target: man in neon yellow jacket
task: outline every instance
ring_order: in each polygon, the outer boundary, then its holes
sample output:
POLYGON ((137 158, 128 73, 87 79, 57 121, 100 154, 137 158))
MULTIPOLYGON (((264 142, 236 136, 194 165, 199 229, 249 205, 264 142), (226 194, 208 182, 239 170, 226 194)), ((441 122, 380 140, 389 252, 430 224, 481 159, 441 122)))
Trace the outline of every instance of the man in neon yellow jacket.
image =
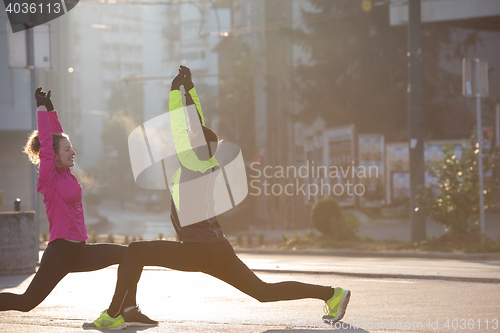
MULTIPOLYGON (((159 266, 177 270, 201 272, 211 275, 229 284, 261 302, 270 302, 311 298, 326 301, 324 321, 335 322, 343 318, 351 295, 350 291, 339 287, 324 286, 292 281, 273 283, 265 283, 237 257, 231 245, 224 235, 216 217, 212 215, 210 204, 213 204, 213 179, 209 175, 220 172, 219 164, 213 155, 217 150, 219 140, 217 135, 211 130, 204 126, 203 114, 191 78, 190 70, 182 65, 179 74, 173 79, 170 95, 170 117, 177 157, 180 163, 180 168, 171 179, 175 187, 172 197, 172 209, 171 218, 180 242, 162 240, 134 242, 130 244, 118 271, 118 280, 112 301, 108 309, 102 312, 100 317, 92 323, 85 323, 83 328, 104 328, 121 327, 124 322, 122 314, 128 306, 126 295, 135 288, 139 280, 144 266, 159 266), (202 129, 193 129, 191 140, 182 104, 182 97, 179 89, 182 83, 185 87, 188 107, 191 102, 196 106, 202 129), (193 200, 199 203, 201 211, 210 217, 199 222, 182 225, 179 220, 179 215, 188 210, 187 218, 193 218, 190 214, 193 200), (192 183, 200 178, 205 187, 186 189, 185 184, 192 183), (203 132, 204 144, 195 143, 196 139, 203 132)), ((187 288, 194 287, 182 284, 187 288)))

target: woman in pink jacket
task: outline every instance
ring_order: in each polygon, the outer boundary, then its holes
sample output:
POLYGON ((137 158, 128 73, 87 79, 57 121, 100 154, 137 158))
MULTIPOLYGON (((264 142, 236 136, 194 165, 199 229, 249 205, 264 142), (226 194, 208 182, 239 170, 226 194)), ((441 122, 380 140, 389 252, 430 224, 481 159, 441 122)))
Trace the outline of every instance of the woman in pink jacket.
MULTIPOLYGON (((49 229, 50 233, 49 243, 44 253, 38 270, 24 294, 0 293, 0 311, 13 310, 28 312, 41 303, 49 294, 62 278, 71 272, 81 272, 97 270, 122 262, 128 247, 116 244, 88 244, 84 241, 88 239, 82 204, 82 187, 75 176, 69 169, 74 166, 75 152, 67 135, 63 133, 62 128, 50 99, 50 90, 47 94, 39 87, 35 93, 37 105, 38 130, 33 132, 30 136, 24 150, 34 164, 39 165, 39 176, 37 186, 37 191, 43 194, 48 218, 50 225, 49 229)), ((153 326, 158 323, 151 320, 140 312, 137 306, 131 306, 128 310, 126 320, 127 326, 153 326)), ((135 303, 135 290, 131 290, 128 296, 135 303)))

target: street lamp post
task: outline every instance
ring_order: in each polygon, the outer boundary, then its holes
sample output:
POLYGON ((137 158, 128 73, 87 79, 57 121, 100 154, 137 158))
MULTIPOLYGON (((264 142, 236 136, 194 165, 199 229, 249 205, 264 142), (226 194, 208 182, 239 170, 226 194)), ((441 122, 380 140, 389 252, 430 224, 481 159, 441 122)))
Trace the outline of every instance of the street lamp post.
MULTIPOLYGON (((39 200, 38 193, 36 188, 38 179, 38 167, 35 165, 33 165, 33 174, 34 186, 33 191, 34 195, 33 200, 34 200, 35 222, 36 231, 35 236, 35 252, 36 262, 39 262, 39 240, 40 230, 39 207, 39 200)), ((29 63, 28 67, 30 74, 30 92, 32 93, 36 90, 35 71, 34 35, 34 28, 27 29, 28 37, 28 59, 29 63)), ((35 130, 37 129, 37 108, 35 99, 31 97, 32 121, 32 129, 35 130)))
POLYGON ((486 232, 485 227, 484 198, 483 164, 482 143, 482 128, 481 105, 481 97, 488 97, 488 67, 487 62, 476 59, 469 60, 464 58, 462 71, 463 79, 462 91, 464 96, 469 97, 475 97, 476 101, 477 130, 478 146, 478 153, 479 191, 479 208, 480 218, 481 244, 484 245, 486 232))
POLYGON ((421 46, 421 4, 420 0, 409 0, 408 44, 408 69, 409 73, 408 78, 408 117, 409 143, 410 201, 411 235, 412 241, 420 241, 426 239, 426 221, 423 212, 418 210, 416 199, 419 187, 425 186, 424 145, 423 114, 423 92, 421 74, 422 53, 421 46))

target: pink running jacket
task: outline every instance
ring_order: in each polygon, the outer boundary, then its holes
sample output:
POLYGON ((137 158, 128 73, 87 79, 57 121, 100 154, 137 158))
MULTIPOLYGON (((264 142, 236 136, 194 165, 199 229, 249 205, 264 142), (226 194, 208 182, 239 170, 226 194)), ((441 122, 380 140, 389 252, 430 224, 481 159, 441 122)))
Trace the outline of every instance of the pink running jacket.
POLYGON ((82 203, 82 187, 78 182, 76 177, 68 170, 56 167, 55 156, 53 145, 52 133, 63 133, 61 125, 58 119, 56 111, 37 111, 38 121, 38 129, 40 144, 40 157, 39 176, 37 186, 37 191, 43 195, 46 211, 50 226, 49 227, 50 235, 49 242, 61 238, 78 241, 85 241, 88 239, 87 232, 84 220, 84 215, 82 203))

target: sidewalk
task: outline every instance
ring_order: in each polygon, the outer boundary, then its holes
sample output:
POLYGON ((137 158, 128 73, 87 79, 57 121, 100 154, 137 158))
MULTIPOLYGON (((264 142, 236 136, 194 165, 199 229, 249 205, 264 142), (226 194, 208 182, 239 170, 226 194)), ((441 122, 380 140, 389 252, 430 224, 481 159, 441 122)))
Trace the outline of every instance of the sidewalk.
POLYGON ((341 253, 324 252, 320 256, 318 251, 302 251, 296 255, 296 251, 272 252, 247 252, 237 251, 238 256, 255 272, 263 272, 279 274, 286 274, 296 273, 333 275, 366 278, 387 278, 433 280, 490 283, 500 283, 500 255, 493 256, 480 260, 476 258, 459 257, 441 258, 429 256, 420 258, 400 256, 396 255, 391 257, 373 256, 365 256, 366 252, 353 256, 346 256, 341 253))

